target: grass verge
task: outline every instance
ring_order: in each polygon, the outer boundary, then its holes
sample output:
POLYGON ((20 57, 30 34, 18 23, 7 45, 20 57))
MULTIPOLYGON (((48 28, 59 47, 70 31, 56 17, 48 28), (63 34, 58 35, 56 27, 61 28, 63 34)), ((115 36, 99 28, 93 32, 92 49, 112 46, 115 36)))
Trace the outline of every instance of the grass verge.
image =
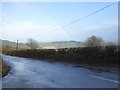
POLYGON ((7 75, 10 69, 2 60, 0 60, 0 64, 1 70, 0 71, 0 75, 3 77, 7 75))
POLYGON ((8 73, 10 69, 9 68, 3 61, 2 64, 2 77, 6 76, 8 73))

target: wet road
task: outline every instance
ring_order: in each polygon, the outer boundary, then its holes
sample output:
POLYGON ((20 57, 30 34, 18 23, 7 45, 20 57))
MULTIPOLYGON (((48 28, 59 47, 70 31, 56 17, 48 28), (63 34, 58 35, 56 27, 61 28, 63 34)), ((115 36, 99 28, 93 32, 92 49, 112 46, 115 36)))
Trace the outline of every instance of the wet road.
POLYGON ((4 60, 11 68, 11 70, 8 75, 3 78, 2 80, 2 84, 3 88, 118 88, 118 84, 119 84, 118 80, 118 76, 117 73, 113 73, 107 72, 90 70, 86 68, 78 67, 71 65, 59 63, 53 63, 42 61, 38 61, 27 58, 23 58, 11 56, 4 55, 4 60))

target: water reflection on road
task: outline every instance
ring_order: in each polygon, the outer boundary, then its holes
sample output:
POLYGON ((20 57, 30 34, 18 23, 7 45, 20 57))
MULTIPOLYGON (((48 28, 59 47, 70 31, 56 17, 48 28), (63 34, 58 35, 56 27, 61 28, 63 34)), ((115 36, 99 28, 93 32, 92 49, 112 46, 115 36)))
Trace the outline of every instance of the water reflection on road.
POLYGON ((118 83, 116 82, 112 82, 112 80, 115 81, 119 80, 118 79, 118 75, 115 73, 104 72, 98 73, 93 72, 90 70, 85 68, 79 67, 74 67, 71 65, 59 63, 51 63, 43 61, 38 61, 30 59, 17 57, 4 55, 4 60, 10 67, 11 65, 11 70, 7 76, 3 78, 3 82, 2 83, 4 88, 116 88, 118 87, 118 83), (103 78, 103 79, 100 78, 97 78, 98 76, 103 78), (104 79, 104 78, 108 78, 106 79, 104 79))

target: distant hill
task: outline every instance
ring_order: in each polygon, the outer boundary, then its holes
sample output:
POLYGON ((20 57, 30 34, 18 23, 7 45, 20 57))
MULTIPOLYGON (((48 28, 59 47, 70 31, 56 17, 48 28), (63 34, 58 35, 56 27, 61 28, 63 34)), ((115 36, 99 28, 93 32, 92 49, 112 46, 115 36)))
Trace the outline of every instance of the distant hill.
POLYGON ((56 41, 58 42, 54 42, 44 43, 40 43, 40 47, 45 48, 49 48, 47 49, 52 48, 54 49, 55 48, 65 48, 78 47, 82 47, 83 45, 83 43, 82 42, 72 41, 56 41))
MULTIPOLYGON (((58 41, 56 42, 40 42, 39 44, 39 48, 42 49, 51 49, 64 48, 78 47, 82 47, 83 45, 83 43, 82 42, 74 41, 58 41)), ((10 41, 6 40, 1 40, 0 38, 0 42, 2 42, 2 44, 0 44, 0 48, 2 45, 2 48, 5 48, 16 49, 16 47, 17 43, 15 42, 10 41)), ((29 47, 24 43, 19 43, 19 49, 29 49, 29 47)))

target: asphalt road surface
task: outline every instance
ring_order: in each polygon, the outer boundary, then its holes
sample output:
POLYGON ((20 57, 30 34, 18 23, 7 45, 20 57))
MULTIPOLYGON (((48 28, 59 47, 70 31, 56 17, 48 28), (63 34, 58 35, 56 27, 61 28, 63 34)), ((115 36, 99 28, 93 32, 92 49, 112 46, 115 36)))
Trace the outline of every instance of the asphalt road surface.
POLYGON ((4 60, 11 68, 11 70, 8 75, 3 78, 2 81, 2 87, 5 88, 118 88, 118 84, 120 84, 120 82, 118 82, 118 75, 119 74, 115 73, 93 70, 81 67, 76 67, 73 65, 61 63, 52 63, 50 62, 33 60, 28 58, 24 58, 11 56, 3 55, 4 59, 4 60))

